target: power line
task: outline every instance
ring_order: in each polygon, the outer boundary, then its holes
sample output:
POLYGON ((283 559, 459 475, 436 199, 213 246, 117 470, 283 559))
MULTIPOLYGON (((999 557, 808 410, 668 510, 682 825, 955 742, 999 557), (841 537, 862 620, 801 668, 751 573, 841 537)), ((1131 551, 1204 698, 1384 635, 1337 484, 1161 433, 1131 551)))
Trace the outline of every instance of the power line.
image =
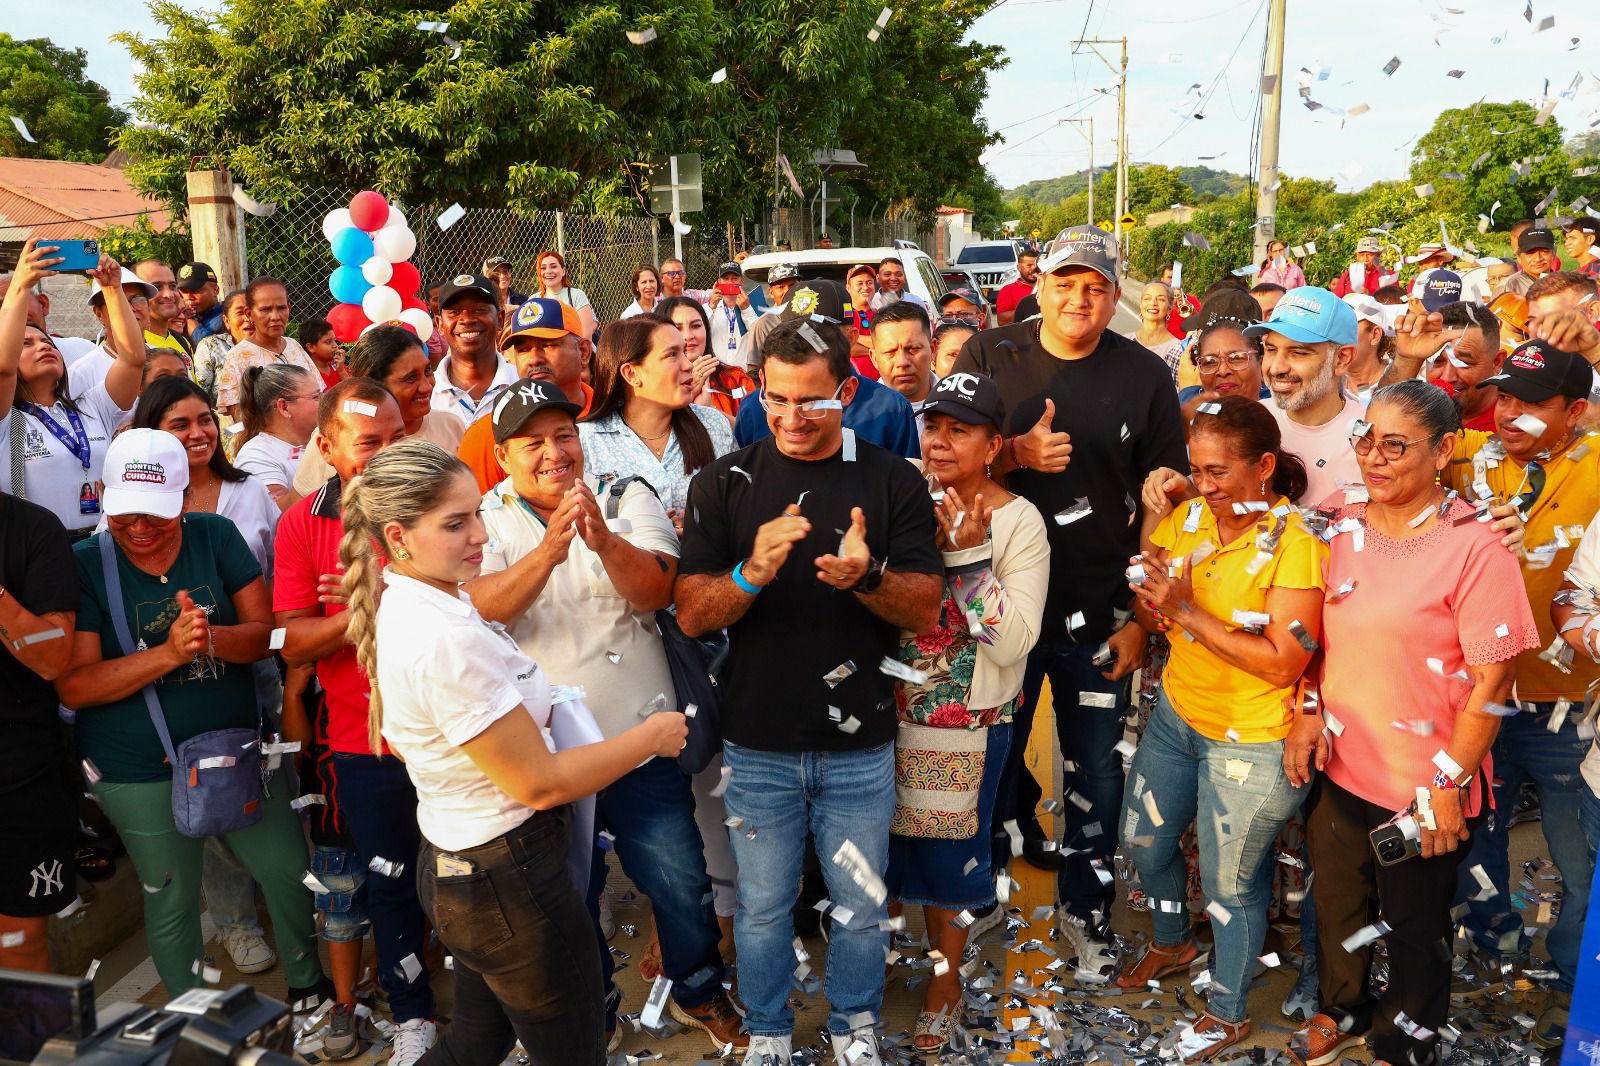
POLYGON ((1072 101, 1067 104, 1052 108, 1029 118, 997 128, 993 132, 998 133, 1035 121, 1079 104, 1100 94, 1100 90, 1095 90, 1094 92, 1077 100, 1072 101))
POLYGON ((1244 42, 1267 5, 1267 0, 1262 0, 1256 12, 1247 26, 1230 54, 1228 59, 1194 107, 1164 139, 1151 148, 1144 150, 1142 154, 1150 155, 1157 151, 1189 126, 1194 120, 1194 115, 1201 112, 1222 82, 1244 42))

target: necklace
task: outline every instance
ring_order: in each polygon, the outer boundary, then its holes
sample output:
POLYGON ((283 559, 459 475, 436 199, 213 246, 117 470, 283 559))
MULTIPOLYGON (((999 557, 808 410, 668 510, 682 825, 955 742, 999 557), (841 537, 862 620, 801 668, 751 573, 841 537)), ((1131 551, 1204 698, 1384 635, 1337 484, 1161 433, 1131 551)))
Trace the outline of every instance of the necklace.
POLYGON ((672 430, 670 422, 666 431, 659 434, 653 435, 649 435, 642 433, 636 428, 624 420, 624 424, 643 441, 658 441, 670 436, 672 430))

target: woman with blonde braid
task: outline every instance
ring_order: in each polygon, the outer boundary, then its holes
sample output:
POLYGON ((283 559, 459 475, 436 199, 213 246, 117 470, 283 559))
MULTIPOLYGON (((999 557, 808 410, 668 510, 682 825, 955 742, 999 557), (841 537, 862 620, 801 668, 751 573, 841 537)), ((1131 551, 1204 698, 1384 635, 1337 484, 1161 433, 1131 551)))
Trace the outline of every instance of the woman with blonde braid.
POLYGON ((573 805, 653 756, 675 756, 685 743, 686 721, 681 713, 660 711, 616 738, 555 753, 551 733, 561 731, 574 705, 553 699, 551 683, 508 635, 484 621, 460 586, 478 575, 487 541, 475 478, 463 463, 432 443, 407 440, 378 453, 343 490, 343 589, 348 599, 348 634, 372 685, 369 726, 374 751, 384 739, 404 762, 418 796, 418 822, 424 838, 417 874, 420 898, 454 959, 455 1017, 427 1061, 494 1065, 520 1040, 533 1064, 599 1066, 605 1058, 599 951, 579 891, 567 874, 573 805), (379 551, 392 562, 380 572, 379 551))

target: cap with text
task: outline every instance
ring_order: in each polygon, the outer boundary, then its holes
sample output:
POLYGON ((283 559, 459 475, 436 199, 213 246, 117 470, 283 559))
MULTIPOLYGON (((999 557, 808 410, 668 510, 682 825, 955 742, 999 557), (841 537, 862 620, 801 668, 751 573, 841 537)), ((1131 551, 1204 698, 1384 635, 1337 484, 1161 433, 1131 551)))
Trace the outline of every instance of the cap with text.
POLYGON ((1573 399, 1587 398, 1593 385, 1594 374, 1590 366, 1581 356, 1555 348, 1543 341, 1531 340, 1516 348, 1505 360, 1498 373, 1486 379, 1483 384, 1496 386, 1501 392, 1529 403, 1542 403, 1558 395, 1573 399))
POLYGON ((1424 308, 1430 313, 1438 311, 1446 305, 1460 302, 1462 297, 1462 280, 1458 274, 1452 271, 1443 269, 1436 269, 1429 272, 1423 280, 1418 297, 1424 308))
POLYGON ((1376 236, 1368 235, 1359 238, 1354 251, 1358 254, 1364 253, 1381 254, 1382 250, 1381 244, 1379 240, 1376 236))
POLYGON ((1357 337, 1356 314, 1350 306, 1330 291, 1319 287, 1305 286, 1289 290, 1277 303, 1269 320, 1248 327, 1243 331, 1246 336, 1262 336, 1268 333, 1277 333, 1289 339, 1303 343, 1335 343, 1341 345, 1354 345, 1357 337))
POLYGON ((538 412, 548 409, 563 411, 576 418, 581 411, 581 405, 570 400, 562 390, 552 382, 538 379, 525 379, 504 391, 494 404, 492 415, 493 436, 496 443, 502 443, 518 434, 529 419, 538 412))
POLYGON ((175 519, 183 512, 185 491, 189 484, 188 454, 177 436, 162 430, 135 428, 126 430, 113 439, 105 455, 102 478, 105 485, 102 506, 106 516, 146 515, 162 519, 175 519))
POLYGON ((1553 251, 1555 246, 1553 233, 1549 230, 1542 228, 1529 228, 1518 239, 1516 251, 1520 254, 1540 250, 1553 251))
POLYGON ((988 376, 967 372, 957 372, 946 376, 935 384, 928 398, 921 406, 918 413, 925 417, 929 415, 946 415, 969 425, 992 425, 998 429, 1003 425, 1004 407, 997 385, 988 376))
POLYGON ((1114 236, 1097 227, 1083 225, 1066 228, 1057 235, 1048 254, 1038 264, 1038 271, 1047 274, 1069 267, 1077 266, 1091 268, 1115 284, 1118 280, 1117 265, 1117 246, 1114 236))

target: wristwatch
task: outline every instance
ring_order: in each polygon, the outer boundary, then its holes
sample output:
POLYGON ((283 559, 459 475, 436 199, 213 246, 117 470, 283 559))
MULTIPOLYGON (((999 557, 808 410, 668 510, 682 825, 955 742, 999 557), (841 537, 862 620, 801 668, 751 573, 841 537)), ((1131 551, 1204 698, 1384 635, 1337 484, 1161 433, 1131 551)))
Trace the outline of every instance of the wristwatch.
POLYGON ((871 594, 876 592, 881 586, 883 579, 886 562, 869 557, 869 564, 867 570, 856 584, 850 587, 848 591, 863 594, 871 594))

